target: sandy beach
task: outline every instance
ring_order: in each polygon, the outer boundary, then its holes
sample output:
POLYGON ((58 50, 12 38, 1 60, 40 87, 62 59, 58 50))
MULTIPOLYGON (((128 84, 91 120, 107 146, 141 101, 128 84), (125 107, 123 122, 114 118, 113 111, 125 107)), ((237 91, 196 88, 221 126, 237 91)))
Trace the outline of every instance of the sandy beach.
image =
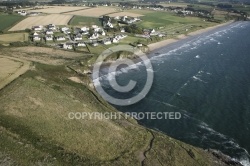
POLYGON ((182 34, 182 35, 177 36, 177 40, 176 38, 171 39, 167 39, 159 42, 153 43, 148 45, 150 51, 152 51, 156 49, 158 49, 167 45, 178 41, 186 38, 190 36, 198 35, 204 33, 222 26, 224 26, 232 23, 234 21, 231 21, 224 23, 210 27, 209 27, 202 29, 192 32, 191 32, 186 35, 182 34))

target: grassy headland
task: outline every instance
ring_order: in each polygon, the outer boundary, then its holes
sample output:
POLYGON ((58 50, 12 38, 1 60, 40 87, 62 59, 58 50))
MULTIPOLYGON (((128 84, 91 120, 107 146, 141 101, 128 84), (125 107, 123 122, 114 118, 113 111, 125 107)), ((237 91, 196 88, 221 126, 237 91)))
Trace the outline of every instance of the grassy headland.
MULTIPOLYGON (((88 77, 71 70, 71 67, 75 67, 80 64, 81 58, 83 61, 86 57, 75 57, 70 60, 65 57, 58 57, 54 56, 54 60, 62 61, 65 60, 63 64, 47 64, 35 62, 32 55, 22 54, 15 55, 20 58, 31 59, 33 63, 29 71, 24 74, 0 91, 0 146, 0 164, 28 165, 179 165, 227 165, 209 153, 203 150, 181 142, 158 132, 143 127, 137 124, 136 120, 123 118, 119 119, 70 119, 68 115, 72 112, 116 112, 116 110, 102 99, 88 84, 88 77), (72 77, 82 81, 76 82, 70 80, 72 77)), ((10 50, 1 49, 1 53, 5 56, 12 56, 10 50)))

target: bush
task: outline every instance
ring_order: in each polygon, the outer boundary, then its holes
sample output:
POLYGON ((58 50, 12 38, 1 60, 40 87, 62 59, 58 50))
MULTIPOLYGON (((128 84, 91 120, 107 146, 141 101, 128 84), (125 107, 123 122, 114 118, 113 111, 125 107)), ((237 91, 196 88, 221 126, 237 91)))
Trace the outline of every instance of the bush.
POLYGON ((31 45, 30 44, 29 42, 13 42, 9 44, 11 45, 9 46, 19 47, 31 45))

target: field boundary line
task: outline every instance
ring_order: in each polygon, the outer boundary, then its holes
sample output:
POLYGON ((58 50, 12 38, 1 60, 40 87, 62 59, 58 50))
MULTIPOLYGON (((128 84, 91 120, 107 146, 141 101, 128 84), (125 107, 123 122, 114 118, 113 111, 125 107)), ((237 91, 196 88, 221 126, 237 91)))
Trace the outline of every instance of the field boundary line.
POLYGON ((60 14, 64 14, 68 13, 73 12, 84 10, 91 9, 91 7, 89 7, 87 8, 75 10, 64 12, 58 13, 60 14))
POLYGON ((74 14, 68 22, 67 25, 71 25, 71 21, 75 18, 76 14, 75 16, 74 14))
POLYGON ((22 66, 21 66, 17 69, 15 73, 12 74, 2 81, 0 83, 0 90, 2 89, 17 78, 22 75, 27 71, 30 69, 30 64, 32 64, 28 61, 12 57, 9 57, 0 55, 1 58, 6 58, 12 60, 17 61, 22 63, 22 66))

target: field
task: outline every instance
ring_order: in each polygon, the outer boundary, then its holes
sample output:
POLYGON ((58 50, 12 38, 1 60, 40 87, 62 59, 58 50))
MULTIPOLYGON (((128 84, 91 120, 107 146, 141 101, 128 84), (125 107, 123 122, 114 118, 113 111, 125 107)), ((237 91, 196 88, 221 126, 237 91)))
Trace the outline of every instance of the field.
POLYGON ((167 12, 144 11, 140 10, 133 10, 130 12, 136 12, 140 14, 144 14, 144 16, 140 18, 143 20, 138 24, 140 25, 147 28, 157 28, 166 26, 171 25, 175 23, 184 24, 191 24, 200 23, 204 23, 202 19, 201 18, 193 17, 182 17, 174 15, 173 13, 167 12))
POLYGON ((160 5, 166 7, 187 7, 188 3, 160 3, 156 5, 160 5))
POLYGON ((93 8, 84 10, 71 12, 70 12, 66 14, 77 15, 83 16, 94 17, 99 17, 103 15, 107 15, 112 13, 119 12, 119 10, 115 8, 107 7, 95 7, 97 8, 93 8))
POLYGON ((143 16, 143 15, 135 13, 129 12, 120 12, 116 13, 110 14, 108 16, 112 17, 121 16, 126 16, 135 17, 139 17, 143 16))
POLYGON ((13 33, 9 34, 6 34, 0 35, 0 44, 10 43, 12 42, 16 42, 20 41, 18 42, 28 41, 29 34, 27 33, 13 33))
POLYGON ((1 67, 0 74, 0 90, 12 81, 24 73, 29 69, 29 62, 23 61, 25 60, 20 60, 15 58, 5 57, 0 55, 0 69, 1 67))
POLYGON ((25 17, 18 15, 7 15, 3 14, 5 15, 0 15, 0 31, 6 30, 8 28, 12 26, 16 23, 23 19, 25 17))
POLYGON ((95 17, 91 17, 79 16, 75 16, 70 20, 69 25, 78 26, 85 26, 96 25, 101 26, 101 23, 99 19, 95 17))
POLYGON ((1 67, 0 74, 0 82, 1 82, 11 75, 11 74, 16 72, 17 69, 21 67, 22 63, 13 61, 13 60, 0 56, 0 69, 1 67))
POLYGON ((23 20, 10 29, 8 30, 10 31, 25 30, 27 28, 32 28, 32 26, 39 25, 46 25, 50 24, 61 25, 67 25, 70 20, 73 17, 70 15, 64 15, 56 14, 53 14, 44 16, 29 17, 23 20))
POLYGON ((248 12, 246 13, 250 14, 250 5, 234 5, 233 8, 237 10, 243 11, 244 12, 248 12))
POLYGON ((84 55, 84 57, 82 53, 77 53, 61 50, 51 48, 37 47, 33 47, 29 46, 31 47, 27 47, 9 48, 5 48, 0 51, 5 52, 3 53, 9 56, 17 58, 24 59, 28 61, 38 62, 41 63, 55 65, 61 65, 65 63, 68 63, 75 59, 80 59, 88 56, 89 55, 84 55))
POLYGON ((31 13, 31 11, 34 12, 40 12, 52 14, 57 14, 67 12, 79 10, 83 10, 89 8, 87 7, 82 7, 66 6, 45 6, 45 8, 44 9, 40 9, 30 10, 31 13))

